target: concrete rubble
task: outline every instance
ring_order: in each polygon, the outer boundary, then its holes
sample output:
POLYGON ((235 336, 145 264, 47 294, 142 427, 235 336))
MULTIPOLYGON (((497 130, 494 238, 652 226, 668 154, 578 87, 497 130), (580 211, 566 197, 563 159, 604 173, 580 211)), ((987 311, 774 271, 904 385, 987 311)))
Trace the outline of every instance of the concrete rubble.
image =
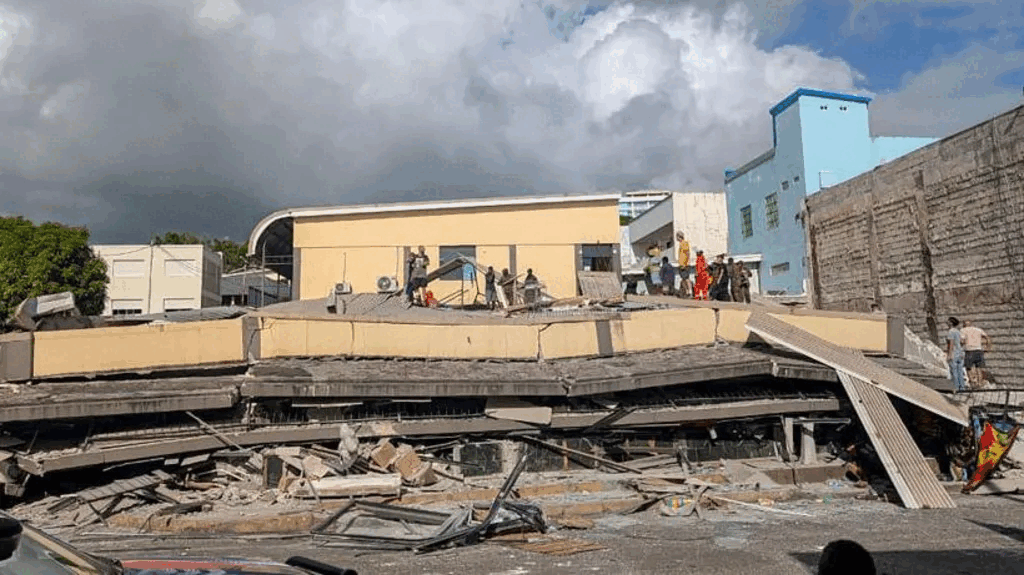
MULTIPOLYGON (((891 421, 901 421, 918 460, 917 469, 945 493, 974 480, 977 494, 1018 492, 1024 484, 1024 451, 1010 439, 1004 457, 979 466, 979 437, 985 421, 998 421, 1004 433, 1021 419, 1004 396, 991 389, 951 401, 934 349, 908 335, 913 358, 815 347, 806 338, 796 343, 696 346, 625 355, 531 362, 465 361, 330 357, 259 361, 240 371, 151 377, 137 374, 119 380, 47 382, 13 386, 0 401, 0 473, 6 506, 18 517, 58 533, 299 534, 324 545, 373 550, 429 551, 490 540, 540 553, 568 555, 601 549, 552 534, 592 527, 598 519, 644 512, 698 522, 711 515, 738 512, 806 517, 804 506, 845 498, 876 499, 912 506, 893 478, 903 472, 884 451, 888 437, 872 434, 841 383, 852 372, 887 402, 891 421)), ((617 302, 596 296, 503 310, 502 314, 599 309, 617 302)), ((760 322, 758 329, 771 341, 770 323, 760 322)))

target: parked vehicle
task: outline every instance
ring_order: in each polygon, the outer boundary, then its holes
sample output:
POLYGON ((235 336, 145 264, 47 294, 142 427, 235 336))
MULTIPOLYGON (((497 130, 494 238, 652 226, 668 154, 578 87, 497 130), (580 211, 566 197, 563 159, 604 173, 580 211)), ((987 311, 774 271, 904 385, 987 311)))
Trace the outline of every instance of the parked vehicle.
POLYGON ((210 560, 188 559, 145 559, 120 561, 85 553, 62 541, 22 523, 11 516, 0 514, 0 575, 357 575, 355 571, 328 565, 304 557, 293 557, 284 564, 279 563, 226 559, 210 560))

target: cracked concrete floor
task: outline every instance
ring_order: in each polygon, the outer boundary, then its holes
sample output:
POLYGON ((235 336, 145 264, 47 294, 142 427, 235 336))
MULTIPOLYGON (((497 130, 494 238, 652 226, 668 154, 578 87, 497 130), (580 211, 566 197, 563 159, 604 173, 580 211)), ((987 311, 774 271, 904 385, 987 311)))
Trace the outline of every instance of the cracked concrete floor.
POLYGON ((847 538, 860 542, 873 553, 881 574, 925 574, 1024 573, 1024 496, 956 496, 957 510, 908 510, 881 502, 838 500, 828 503, 808 501, 777 503, 775 508, 810 515, 798 516, 741 508, 708 512, 707 519, 664 517, 653 511, 627 516, 610 516, 599 519, 591 530, 558 531, 552 535, 602 544, 606 549, 562 557, 518 550, 494 542, 430 554, 390 553, 356 554, 352 550, 317 547, 304 538, 255 540, 228 537, 199 540, 97 538, 85 535, 68 539, 87 550, 115 557, 239 557, 281 560, 297 554, 356 569, 361 574, 510 575, 599 573, 700 573, 704 575, 755 573, 762 575, 813 573, 820 550, 830 539, 847 538))

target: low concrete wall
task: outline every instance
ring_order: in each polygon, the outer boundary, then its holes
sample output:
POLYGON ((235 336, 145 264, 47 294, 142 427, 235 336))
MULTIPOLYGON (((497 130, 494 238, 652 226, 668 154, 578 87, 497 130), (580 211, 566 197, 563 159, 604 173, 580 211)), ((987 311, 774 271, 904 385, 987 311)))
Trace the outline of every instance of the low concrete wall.
POLYGON ((37 378, 128 370, 244 362, 242 319, 238 319, 183 323, 43 332, 34 333, 33 376, 37 378))
POLYGON ((422 325, 312 319, 261 318, 261 358, 300 356, 335 355, 381 357, 470 359, 549 359, 600 356, 694 345, 706 345, 714 342, 714 311, 706 309, 682 309, 633 313, 630 318, 530 325, 422 325))
MULTIPOLYGON (((782 312, 777 314, 772 309, 770 315, 837 345, 869 352, 887 352, 889 347, 889 327, 886 316, 874 314, 839 314, 826 312, 820 315, 805 312, 797 313, 782 312)), ((745 326, 752 310, 722 307, 718 311, 718 319, 717 332, 719 337, 727 341, 740 343, 749 341, 752 337, 745 326)))
POLYGON ((328 319, 295 319, 261 318, 261 358, 329 355, 383 357, 475 359, 533 359, 537 357, 538 325, 424 325, 347 321, 328 319))
MULTIPOLYGON (((745 327, 751 308, 732 305, 716 309, 700 306, 635 312, 626 317, 532 324, 489 321, 479 324, 430 325, 318 318, 254 317, 202 322, 58 331, 6 336, 0 341, 0 379, 17 380, 110 372, 244 362, 248 359, 309 356, 348 356, 453 359, 492 359, 525 360, 604 356, 713 343, 718 338, 742 344, 751 338, 745 327)), ((875 352, 887 351, 888 326, 884 316, 861 314, 774 313, 770 314, 840 346, 875 352)))

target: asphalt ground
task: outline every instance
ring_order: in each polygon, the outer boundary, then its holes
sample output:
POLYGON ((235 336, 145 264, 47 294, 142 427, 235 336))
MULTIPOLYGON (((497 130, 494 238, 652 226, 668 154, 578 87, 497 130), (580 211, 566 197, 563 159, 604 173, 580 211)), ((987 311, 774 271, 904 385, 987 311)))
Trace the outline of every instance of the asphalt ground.
POLYGON ((568 556, 555 556, 516 549, 491 541, 473 546, 421 555, 410 553, 358 553, 351 550, 317 546, 307 537, 253 539, 229 536, 198 539, 99 536, 85 534, 67 539, 86 550, 120 558, 165 557, 237 557, 279 560, 298 554, 355 569, 361 574, 513 575, 601 573, 640 574, 682 573, 784 575, 814 573, 822 547, 833 539, 854 539, 871 551, 881 574, 1024 574, 1024 495, 994 496, 957 496, 955 510, 908 510, 885 502, 852 500, 779 502, 771 508, 791 514, 736 507, 707 512, 704 519, 663 516, 656 509, 637 514, 599 517, 593 529, 557 531, 548 536, 595 543, 605 548, 568 556))

